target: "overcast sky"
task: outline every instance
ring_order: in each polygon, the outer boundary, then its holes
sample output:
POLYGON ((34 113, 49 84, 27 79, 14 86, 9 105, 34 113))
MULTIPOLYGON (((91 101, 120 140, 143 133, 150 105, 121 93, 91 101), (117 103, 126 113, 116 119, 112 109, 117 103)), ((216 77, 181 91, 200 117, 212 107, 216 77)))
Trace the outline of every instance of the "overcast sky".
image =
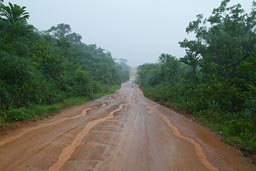
MULTIPOLYGON (((83 37, 83 41, 87 44, 95 44, 111 52, 114 58, 124 58, 128 60, 128 65, 135 66, 145 63, 157 62, 158 56, 162 53, 169 53, 179 57, 184 56, 184 50, 180 48, 178 42, 183 40, 186 36, 185 29, 190 21, 194 20, 196 15, 202 13, 205 17, 210 15, 213 9, 221 4, 221 0, 132 0, 45 0, 11 0, 10 2, 20 4, 18 5, 26 6, 31 16, 29 22, 40 30, 44 30, 48 29, 52 26, 62 23, 70 24, 73 32, 79 33, 83 37)), ((251 10, 251 5, 253 0, 231 0, 232 3, 241 3, 246 10, 251 10)), ((5 0, 5 4, 10 1, 5 0)))

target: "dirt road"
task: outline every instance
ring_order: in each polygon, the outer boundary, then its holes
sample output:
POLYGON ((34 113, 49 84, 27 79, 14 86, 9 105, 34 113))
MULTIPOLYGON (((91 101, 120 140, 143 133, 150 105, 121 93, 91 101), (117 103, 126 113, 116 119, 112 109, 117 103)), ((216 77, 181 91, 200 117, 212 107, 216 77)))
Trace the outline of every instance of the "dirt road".
POLYGON ((59 170, 64 171, 256 171, 256 167, 249 163, 232 148, 222 143, 219 138, 207 129, 184 117, 176 113, 145 98, 142 93, 130 80, 122 85, 122 88, 116 93, 86 104, 63 110, 60 114, 9 133, 5 135, 0 136, 0 171, 55 171, 59 170))

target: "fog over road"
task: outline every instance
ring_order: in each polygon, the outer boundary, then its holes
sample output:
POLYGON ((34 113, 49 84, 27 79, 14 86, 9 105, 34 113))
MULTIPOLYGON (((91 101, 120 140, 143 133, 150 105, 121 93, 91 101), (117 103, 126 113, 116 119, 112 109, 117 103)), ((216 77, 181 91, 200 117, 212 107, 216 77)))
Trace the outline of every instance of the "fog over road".
POLYGON ((48 118, 12 132, 7 135, 0 135, 0 171, 55 171, 59 170, 64 171, 255 171, 256 167, 245 160, 236 150, 221 142, 220 138, 204 127, 179 114, 153 102, 145 97, 138 87, 131 80, 121 85, 123 86, 114 94, 106 96, 86 104, 72 107, 64 110, 54 117, 48 118))

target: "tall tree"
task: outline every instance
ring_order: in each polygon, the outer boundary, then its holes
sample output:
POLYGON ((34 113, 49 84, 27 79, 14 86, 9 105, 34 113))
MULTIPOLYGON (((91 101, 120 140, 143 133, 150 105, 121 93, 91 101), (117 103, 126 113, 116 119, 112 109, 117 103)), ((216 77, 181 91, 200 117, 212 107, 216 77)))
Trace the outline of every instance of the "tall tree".
POLYGON ((58 26, 53 26, 48 30, 45 32, 48 33, 58 39, 60 39, 64 38, 69 34, 71 33, 71 29, 70 25, 62 23, 60 24, 56 25, 58 26))
POLYGON ((1 4, 1 8, 0 15, 1 19, 7 22, 7 23, 14 24, 20 22, 25 23, 28 18, 29 18, 29 14, 26 10, 26 7, 21 7, 16 4, 13 4, 9 2, 9 6, 4 6, 6 5, 1 4))
POLYGON ((9 2, 7 6, 3 4, 0 4, 0 23, 2 27, 2 29, 6 32, 13 38, 16 36, 23 35, 32 30, 33 28, 32 26, 27 24, 27 18, 28 20, 30 16, 29 14, 26 10, 26 7, 22 7, 16 4, 13 4, 9 2))

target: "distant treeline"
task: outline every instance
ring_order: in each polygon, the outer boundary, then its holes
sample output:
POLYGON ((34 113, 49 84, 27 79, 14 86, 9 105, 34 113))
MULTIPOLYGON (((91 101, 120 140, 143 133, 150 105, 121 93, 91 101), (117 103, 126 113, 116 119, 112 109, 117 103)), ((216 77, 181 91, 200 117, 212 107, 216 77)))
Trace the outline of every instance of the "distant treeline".
POLYGON ((223 135, 225 141, 229 142, 233 142, 238 145, 245 151, 251 153, 256 154, 256 4, 254 1, 251 13, 245 13, 240 4, 228 7, 229 0, 224 0, 219 7, 213 10, 212 14, 209 18, 205 18, 201 15, 197 15, 197 19, 189 23, 189 25, 186 29, 187 33, 194 33, 196 37, 193 41, 186 39, 180 43, 180 46, 186 50, 186 55, 182 58, 177 58, 171 55, 163 54, 159 57, 159 63, 155 64, 144 64, 138 68, 137 77, 137 82, 144 91, 145 95, 155 100, 171 106, 181 108, 193 114, 200 120, 223 135))
POLYGON ((25 7, 10 3, 7 6, 0 2, 0 123, 16 120, 23 120, 22 116, 19 116, 19 112, 11 112, 18 108, 27 108, 39 104, 51 104, 62 101, 69 98, 76 97, 83 97, 90 98, 95 94, 105 92, 113 85, 117 85, 129 78, 129 68, 126 64, 126 61, 122 59, 114 60, 109 52, 94 45, 87 45, 81 42, 82 37, 79 34, 72 32, 70 26, 62 23, 52 27, 49 30, 41 32, 27 22, 29 15, 25 7))

